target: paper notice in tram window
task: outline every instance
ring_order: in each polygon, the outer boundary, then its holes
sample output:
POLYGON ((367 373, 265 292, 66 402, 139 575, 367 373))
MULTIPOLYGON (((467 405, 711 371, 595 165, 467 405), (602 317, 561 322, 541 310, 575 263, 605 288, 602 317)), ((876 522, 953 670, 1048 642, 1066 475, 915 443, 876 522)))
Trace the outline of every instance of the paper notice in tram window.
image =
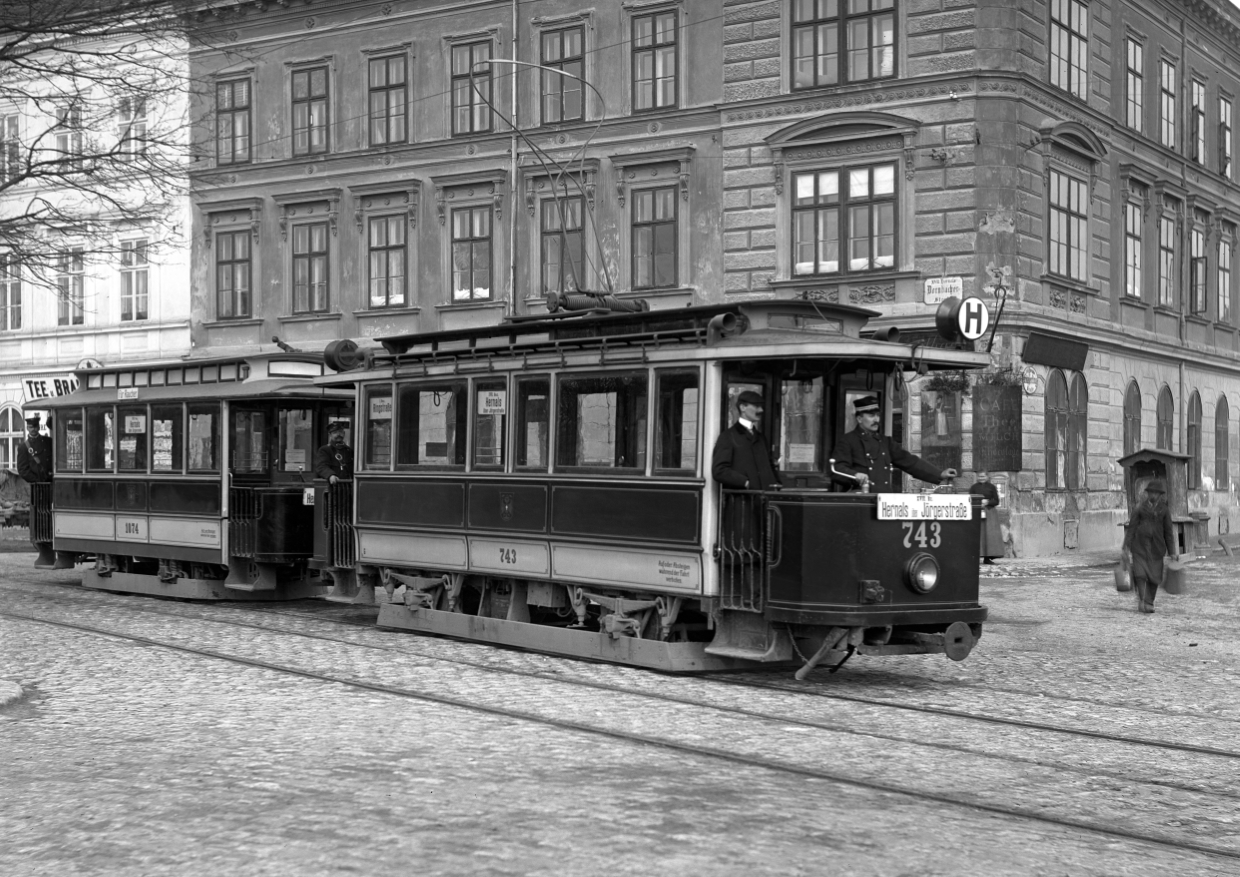
POLYGON ((286 463, 293 464, 305 464, 307 457, 306 449, 294 449, 286 449, 285 457, 286 463))
POLYGON ((391 420, 393 413, 393 401, 391 396, 372 396, 369 400, 369 419, 373 421, 376 420, 391 420))
POLYGON ((963 521, 972 519, 972 503, 969 495, 919 494, 902 494, 882 493, 877 495, 877 520, 918 520, 963 521))
POLYGON ((812 444, 791 443, 788 447, 788 462, 796 464, 814 464, 816 461, 816 445, 812 444))
POLYGON ((125 421, 125 433, 146 433, 146 415, 126 415, 124 419, 125 421))

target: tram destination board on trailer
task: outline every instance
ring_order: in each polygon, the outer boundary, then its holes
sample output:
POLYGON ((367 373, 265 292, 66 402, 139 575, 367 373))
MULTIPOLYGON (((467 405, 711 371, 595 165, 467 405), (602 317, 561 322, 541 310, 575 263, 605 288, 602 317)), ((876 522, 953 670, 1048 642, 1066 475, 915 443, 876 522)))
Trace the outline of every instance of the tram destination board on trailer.
POLYGON ((777 300, 637 313, 572 312, 509 319, 496 327, 381 338, 381 350, 336 341, 325 353, 336 374, 316 383, 355 388, 359 442, 354 497, 358 578, 363 587, 383 586, 391 597, 380 607, 379 626, 682 672, 793 664, 803 667, 849 655, 940 653, 963 660, 978 639, 987 610, 978 603, 979 514, 970 496, 902 497, 848 493, 831 471, 830 450, 853 423, 852 402, 864 394, 881 396, 886 429, 900 413, 905 370, 981 368, 988 358, 971 350, 921 347, 861 335, 870 310, 817 302, 777 300), (763 431, 776 451, 782 490, 725 490, 711 477, 711 448, 736 417, 736 398, 748 389, 766 397, 763 431))
POLYGON ((97 589, 189 599, 270 600, 324 595, 331 583, 352 582, 352 555, 344 555, 345 570, 337 569, 326 547, 322 508, 351 498, 351 484, 316 481, 312 470, 315 452, 325 441, 329 421, 352 421, 352 394, 314 385, 325 372, 321 353, 282 352, 137 364, 79 371, 79 388, 69 395, 39 403, 52 411, 56 474, 50 487, 52 540, 56 551, 87 565, 82 584, 97 589))

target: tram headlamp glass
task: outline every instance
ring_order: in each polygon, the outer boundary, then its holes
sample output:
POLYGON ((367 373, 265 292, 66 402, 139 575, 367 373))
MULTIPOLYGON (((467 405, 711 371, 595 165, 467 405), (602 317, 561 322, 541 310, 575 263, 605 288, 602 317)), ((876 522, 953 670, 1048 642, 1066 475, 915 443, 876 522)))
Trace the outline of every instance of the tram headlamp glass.
POLYGON ((923 553, 919 553, 910 559, 906 567, 906 578, 911 588, 920 593, 928 593, 936 587, 939 581, 940 570, 937 562, 933 556, 923 553))

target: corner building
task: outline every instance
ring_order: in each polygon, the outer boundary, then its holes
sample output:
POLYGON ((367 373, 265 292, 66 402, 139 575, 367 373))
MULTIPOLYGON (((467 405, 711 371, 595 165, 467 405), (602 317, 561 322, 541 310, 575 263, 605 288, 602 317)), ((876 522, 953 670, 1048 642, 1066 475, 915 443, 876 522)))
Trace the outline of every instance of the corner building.
POLYGON ((201 161, 195 176, 195 342, 201 350, 284 342, 315 349, 330 340, 476 325, 542 309, 548 291, 609 288, 662 308, 742 298, 793 297, 861 305, 882 313, 873 325, 931 345, 937 303, 946 295, 980 296, 997 322, 977 343, 991 352, 992 366, 979 378, 919 378, 913 361, 891 427, 916 452, 971 475, 985 467, 1000 487, 1016 552, 1038 554, 1117 548, 1127 511, 1119 458, 1141 446, 1188 454, 1188 500, 1215 538, 1235 517, 1240 400, 1235 255, 1240 209, 1234 127, 1240 77, 1240 15, 1224 2, 958 2, 954 0, 734 0, 615 3, 350 3, 314 0, 307 3, 243 3, 202 12, 197 20, 213 48, 195 52, 201 161), (581 74, 598 92, 554 75, 504 63, 507 58, 581 74))

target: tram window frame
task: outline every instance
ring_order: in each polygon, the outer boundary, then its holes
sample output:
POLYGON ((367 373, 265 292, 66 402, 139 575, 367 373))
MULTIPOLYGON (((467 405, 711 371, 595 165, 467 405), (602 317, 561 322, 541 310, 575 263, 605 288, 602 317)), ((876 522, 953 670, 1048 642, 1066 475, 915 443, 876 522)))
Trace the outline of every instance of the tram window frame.
POLYGON ((653 471, 656 475, 669 476, 696 476, 702 461, 703 381, 700 369, 669 368, 655 370, 655 449, 653 457, 653 471), (664 415, 665 407, 670 401, 673 406, 679 406, 680 414, 676 423, 682 430, 687 423, 691 423, 694 432, 691 440, 693 457, 691 465, 684 465, 685 438, 682 432, 676 444, 679 448, 678 459, 681 465, 675 466, 665 465, 665 427, 670 427, 674 422, 665 423, 664 415), (686 421, 684 415, 685 401, 682 397, 673 402, 664 392, 665 381, 693 378, 692 389, 696 391, 696 412, 691 421, 686 421))
POLYGON ((148 460, 150 416, 146 405, 138 406, 119 406, 116 413, 116 469, 117 473, 144 474, 148 472, 149 464, 148 460), (132 440, 133 450, 127 450, 125 445, 132 440))
POLYGON ((366 387, 363 397, 365 401, 365 433, 363 443, 363 468, 373 471, 391 471, 393 462, 393 446, 395 419, 395 391, 391 383, 366 387), (377 425, 386 422, 386 456, 381 459, 376 455, 376 449, 382 446, 377 439, 377 425), (386 398, 388 405, 376 407, 375 399, 386 398))
POLYGON ((85 414, 82 408, 60 410, 55 418, 55 432, 54 451, 55 467, 57 472, 74 473, 83 473, 85 464, 85 414), (76 442, 70 440, 70 427, 76 417, 76 442), (76 465, 71 465, 72 458, 69 453, 76 449, 76 465))
POLYGON ((471 419, 470 448, 471 470, 492 472, 497 471, 504 471, 507 461, 508 442, 507 437, 509 402, 508 383, 507 378, 484 378, 473 380, 470 397, 472 406, 471 419), (498 424, 491 424, 493 438, 498 442, 497 451, 498 460, 482 461, 478 455, 481 448, 480 437, 483 432, 483 427, 488 418, 498 418, 498 424), (484 412, 479 404, 481 393, 502 391, 504 395, 501 401, 501 411, 484 412))
POLYGON ((115 406, 93 406, 86 409, 85 422, 86 472, 114 472, 116 463, 115 406), (96 444, 96 430, 102 433, 103 439, 96 444))
POLYGON ((826 461, 832 448, 827 448, 831 385, 824 374, 784 375, 778 378, 777 386, 779 395, 778 416, 778 456, 780 472, 794 478, 829 477, 826 461), (787 404, 787 392, 793 384, 803 391, 803 384, 819 382, 818 399, 819 411, 810 413, 815 415, 817 434, 813 443, 797 442, 803 449, 807 444, 813 448, 814 459, 810 461, 792 459, 794 455, 793 443, 790 439, 792 432, 788 419, 791 412, 791 406, 787 404), (809 465, 810 468, 790 468, 795 465, 809 465))
MULTIPOLYGON (((649 455, 650 408, 650 376, 648 370, 558 374, 556 380, 555 471, 602 474, 641 475, 646 474, 649 455), (629 447, 635 460, 635 465, 583 463, 577 462, 579 431, 573 426, 571 442, 565 430, 578 422, 577 413, 570 419, 566 418, 566 406, 572 405, 583 393, 572 388, 572 383, 603 382, 625 379, 640 381, 640 392, 629 405, 638 419, 630 423, 625 441, 636 444, 629 447)), ((619 454, 622 442, 613 432, 611 442, 613 460, 624 459, 626 455, 619 454)), ((616 430, 620 429, 625 415, 619 412, 621 397, 618 392, 616 401, 617 411, 616 430)), ((587 395, 598 395, 600 391, 596 391, 587 395)))
POLYGON ((276 441, 273 465, 271 469, 273 480, 293 480, 300 481, 313 476, 313 460, 319 445, 316 434, 316 409, 311 402, 278 405, 275 417, 276 441), (298 422, 301 427, 297 431, 305 440, 305 447, 288 444, 290 415, 294 413, 303 415, 298 422))
POLYGON ((396 389, 394 444, 396 448, 395 465, 396 470, 431 470, 464 471, 467 458, 470 402, 468 392, 468 380, 441 380, 398 383, 396 389), (433 394, 437 398, 442 394, 451 394, 457 404, 452 420, 448 418, 446 405, 444 424, 445 429, 444 456, 450 462, 424 462, 422 452, 433 443, 418 444, 423 427, 420 397, 425 393, 433 394), (450 422, 454 430, 451 440, 447 440, 447 426, 450 422), (410 395, 419 400, 413 407, 406 404, 410 395), (411 461, 408 456, 411 451, 414 455, 411 461))
POLYGON ((185 443, 184 459, 185 471, 192 474, 203 473, 218 473, 220 469, 220 454, 223 418, 220 403, 193 403, 186 406, 184 435, 185 443), (197 467, 193 465, 195 461, 192 451, 192 442, 198 435, 190 431, 193 418, 206 414, 212 414, 211 428, 210 461, 210 467, 197 467))
POLYGON ((547 472, 551 464, 554 432, 552 417, 554 411, 553 388, 554 384, 550 374, 520 376, 516 382, 516 411, 513 444, 514 471, 531 472, 547 472), (542 443, 540 449, 542 462, 529 463, 529 426, 543 424, 542 443), (541 420, 530 418, 531 402, 539 398, 530 389, 542 388, 543 415, 541 420))
MULTIPOLYGON (((269 407, 231 407, 229 421, 229 434, 232 440, 228 443, 232 458, 229 463, 229 471, 236 477, 264 478, 269 476, 271 461, 270 443, 273 413, 269 407), (241 444, 237 440, 238 432, 237 419, 242 416, 260 417, 264 419, 259 430, 249 429, 247 433, 251 437, 257 434, 262 437, 262 450, 258 459, 259 465, 249 465, 243 469, 237 466, 237 454, 241 444)), ((251 452, 254 443, 250 440, 251 452)))
POLYGON ((152 474, 181 474, 184 470, 184 406, 179 404, 151 405, 149 413, 150 456, 149 461, 149 469, 152 474), (160 446, 160 435, 156 430, 156 424, 168 421, 172 421, 170 441, 166 449, 160 446), (160 453, 166 450, 169 455, 171 463, 168 467, 160 468, 157 464, 160 453))

